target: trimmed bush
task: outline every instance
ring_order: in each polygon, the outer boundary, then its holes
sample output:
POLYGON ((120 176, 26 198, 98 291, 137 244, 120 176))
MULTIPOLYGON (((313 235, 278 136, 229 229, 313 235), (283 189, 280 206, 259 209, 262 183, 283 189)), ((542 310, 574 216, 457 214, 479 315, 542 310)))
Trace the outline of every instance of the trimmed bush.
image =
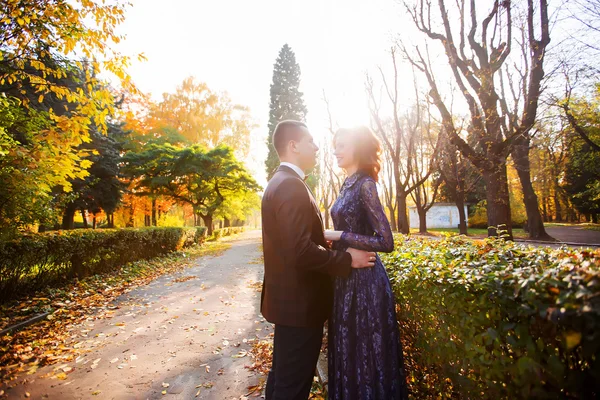
POLYGON ((580 252, 568 249, 531 248, 497 239, 473 241, 455 237, 439 241, 399 238, 395 252, 384 257, 399 307, 398 314, 405 354, 405 362, 410 386, 415 398, 508 399, 592 399, 600 396, 600 250, 580 252))
POLYGON ((238 234, 243 232, 245 228, 243 227, 225 227, 227 228, 222 228, 214 229, 213 232, 212 236, 212 240, 216 240, 223 237, 229 236, 234 234, 238 234))
POLYGON ((198 227, 194 228, 196 229, 195 239, 196 243, 203 243, 205 242, 207 238, 207 234, 208 230, 207 227, 198 227))
POLYGON ((25 235, 9 242, 0 242, 0 300, 7 300, 21 293, 38 289, 75 277, 83 277, 112 270, 133 261, 159 256, 204 241, 206 228, 198 228, 154 227, 156 228, 84 230, 63 231, 25 235))

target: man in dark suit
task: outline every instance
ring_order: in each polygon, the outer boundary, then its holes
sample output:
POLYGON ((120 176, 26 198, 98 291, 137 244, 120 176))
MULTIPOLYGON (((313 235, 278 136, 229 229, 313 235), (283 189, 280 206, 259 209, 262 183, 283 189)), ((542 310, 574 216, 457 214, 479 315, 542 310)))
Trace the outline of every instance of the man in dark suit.
POLYGON ((273 143, 282 164, 268 183, 262 202, 262 228, 265 272, 261 300, 261 312, 268 321, 275 324, 273 363, 267 381, 266 400, 304 400, 308 398, 322 341, 323 325, 329 316, 332 305, 332 276, 347 277, 353 268, 373 267, 375 253, 353 249, 343 252, 328 249, 324 236, 321 214, 312 194, 304 181, 306 171, 314 168, 318 149, 305 124, 297 121, 281 121, 273 133, 273 143))

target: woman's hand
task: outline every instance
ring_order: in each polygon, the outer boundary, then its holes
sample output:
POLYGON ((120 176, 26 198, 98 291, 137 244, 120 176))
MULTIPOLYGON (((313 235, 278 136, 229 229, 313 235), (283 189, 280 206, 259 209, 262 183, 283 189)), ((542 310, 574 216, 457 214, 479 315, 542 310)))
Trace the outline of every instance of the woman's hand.
POLYGON ((338 231, 328 230, 324 232, 325 240, 328 241, 337 241, 341 240, 341 237, 343 232, 342 231, 338 231))

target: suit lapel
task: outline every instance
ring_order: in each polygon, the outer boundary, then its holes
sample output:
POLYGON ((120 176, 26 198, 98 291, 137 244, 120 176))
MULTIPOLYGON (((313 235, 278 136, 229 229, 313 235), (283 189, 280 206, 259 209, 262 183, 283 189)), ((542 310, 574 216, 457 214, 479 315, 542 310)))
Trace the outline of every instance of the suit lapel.
POLYGON ((306 183, 295 171, 288 167, 284 165, 280 165, 277 171, 284 171, 290 173, 291 173, 301 180, 305 187, 309 195, 310 200, 312 205, 320 221, 322 228, 323 226, 323 221, 322 216, 312 192, 306 183))

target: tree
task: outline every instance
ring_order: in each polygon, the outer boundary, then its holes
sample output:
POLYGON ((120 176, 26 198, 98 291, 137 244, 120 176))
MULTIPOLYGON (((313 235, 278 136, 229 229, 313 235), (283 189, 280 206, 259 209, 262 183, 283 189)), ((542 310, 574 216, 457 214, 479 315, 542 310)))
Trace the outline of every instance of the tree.
POLYGON ((523 47, 524 59, 528 64, 528 74, 522 77, 522 94, 509 99, 500 80, 502 69, 511 53, 515 41, 513 37, 513 6, 511 1, 493 1, 491 10, 480 23, 477 18, 478 6, 471 0, 467 9, 464 0, 456 1, 456 13, 451 18, 444 0, 438 0, 438 13, 428 0, 416 0, 411 4, 405 2, 406 8, 418 30, 431 40, 438 42, 443 46, 453 78, 467 104, 471 118, 469 129, 478 141, 480 150, 474 149, 460 136, 448 107, 439 89, 427 49, 415 46, 413 53, 403 46, 405 55, 426 77, 430 89, 429 94, 441 115, 444 127, 452 142, 480 171, 486 184, 488 235, 496 235, 500 225, 512 239, 512 227, 506 165, 508 155, 518 149, 514 156, 524 190, 529 222, 530 234, 536 237, 546 237, 537 205, 537 197, 527 181, 529 173, 528 157, 529 133, 535 122, 541 83, 544 76, 543 65, 545 50, 550 40, 547 0, 539 0, 537 7, 538 19, 534 19, 536 10, 532 0, 527 1, 525 32, 523 47), (432 16, 438 14, 442 30, 437 32, 432 16), (536 30, 541 34, 539 40, 535 36, 536 30), (522 103, 517 101, 522 95, 522 103), (459 21, 453 26, 452 21, 459 21))
POLYGON ((433 170, 435 151, 425 163, 429 163, 427 170, 420 171, 419 177, 415 179, 417 155, 417 143, 421 134, 422 113, 416 81, 414 81, 414 88, 416 96, 415 105, 403 115, 400 106, 399 76, 396 55, 396 48, 391 48, 391 56, 394 74, 393 79, 390 83, 381 68, 380 71, 384 92, 390 102, 392 113, 391 121, 387 121, 382 115, 381 104, 377 99, 373 80, 367 75, 366 86, 374 131, 381 141, 384 148, 384 153, 391 158, 391 166, 393 171, 395 198, 397 213, 397 228, 399 232, 407 234, 411 231, 408 218, 407 201, 408 196, 428 179, 433 170))
POLYGON ((442 136, 439 127, 433 122, 429 103, 427 106, 417 105, 417 107, 425 108, 424 112, 419 113, 423 119, 419 125, 418 131, 415 134, 415 138, 413 164, 413 172, 410 177, 414 189, 410 194, 415 204, 419 218, 419 233, 423 234, 427 234, 427 221, 426 217, 427 213, 435 203, 441 182, 439 177, 432 177, 438 163, 439 153, 442 136))
POLYGON ((192 77, 188 77, 179 85, 174 93, 164 93, 162 101, 155 105, 151 105, 148 123, 156 132, 156 128, 173 128, 190 143, 201 144, 208 148, 213 148, 219 145, 227 145, 234 149, 239 157, 247 156, 250 143, 250 132, 253 127, 248 108, 233 103, 226 94, 213 92, 205 83, 198 82, 192 77))
POLYGON ((339 193, 343 182, 343 178, 339 172, 339 168, 336 169, 333 153, 333 140, 335 133, 333 118, 331 113, 329 101, 323 91, 323 97, 328 115, 328 125, 327 130, 329 134, 322 138, 319 154, 319 175, 317 180, 318 184, 316 187, 316 197, 319 203, 320 208, 324 211, 324 224, 326 229, 330 229, 331 223, 330 210, 339 193))
POLYGON ((270 179, 279 165, 278 157, 272 142, 272 135, 277 124, 282 120, 291 119, 305 121, 307 110, 304 104, 303 98, 303 94, 299 89, 301 72, 293 51, 286 43, 281 49, 274 65, 273 78, 270 88, 270 106, 268 127, 269 133, 267 140, 268 151, 268 155, 265 163, 268 179, 270 179))
POLYGON ((121 161, 121 148, 118 141, 125 135, 121 123, 109 122, 107 135, 102 135, 96 129, 91 132, 92 141, 81 146, 90 154, 86 158, 91 164, 88 170, 88 174, 84 179, 76 178, 71 181, 72 190, 64 207, 62 229, 74 229, 74 216, 77 210, 81 211, 85 229, 87 226, 86 214, 88 210, 95 215, 102 210, 109 218, 117 207, 122 197, 123 185, 119 178, 119 165, 121 161))
POLYGON ((124 18, 124 5, 93 0, 87 1, 43 0, 6 0, 0 6, 0 92, 3 110, 0 123, 2 156, 0 169, 9 174, 3 174, 1 185, 10 191, 0 206, 9 220, 0 222, 19 229, 28 224, 52 222, 51 190, 61 185, 67 192, 71 190, 71 179, 75 177, 83 179, 88 174, 87 169, 90 165, 87 152, 79 146, 90 140, 90 130, 93 125, 102 133, 107 131, 106 116, 112 112, 113 96, 108 87, 102 84, 96 73, 100 70, 114 74, 126 90, 136 91, 125 71, 129 59, 113 51, 111 46, 123 39, 114 31, 124 18), (75 53, 87 57, 91 61, 77 60, 75 53), (98 62, 92 57, 98 57, 104 61, 98 62))
POLYGON ((589 100, 581 98, 577 98, 572 95, 572 89, 568 83, 565 97, 562 101, 557 102, 558 106, 561 107, 568 122, 573 130, 589 147, 591 151, 600 152, 600 141, 598 133, 600 130, 600 82, 595 86, 595 92, 593 98, 589 100))
POLYGON ((130 177, 134 177, 137 181, 137 188, 144 191, 147 187, 154 193, 169 197, 176 201, 193 207, 196 226, 201 218, 208 229, 208 233, 212 234, 214 217, 227 205, 225 201, 232 201, 245 192, 256 192, 259 187, 240 162, 236 160, 232 149, 226 146, 218 146, 208 151, 202 145, 194 145, 184 148, 178 148, 169 144, 150 144, 143 152, 124 155, 124 169, 130 177))
POLYGON ((588 219, 594 222, 598 222, 598 214, 600 214, 600 153, 595 144, 600 142, 600 110, 599 102, 580 100, 572 103, 569 109, 572 114, 566 113, 566 117, 571 129, 566 131, 568 147, 566 159, 564 183, 563 187, 568 194, 572 203, 579 212, 588 216, 588 219), (572 125, 574 120, 577 125, 572 125))
MULTIPOLYGON (((442 135, 437 173, 444 182, 441 188, 441 193, 446 195, 455 203, 458 210, 459 218, 459 234, 468 235, 467 220, 467 216, 465 212, 465 206, 468 196, 476 190, 478 184, 481 180, 481 176, 468 159, 461 153, 456 148, 450 141, 449 137, 442 131, 440 134, 442 135)), ((477 198, 475 203, 478 203, 481 199, 477 198)))

